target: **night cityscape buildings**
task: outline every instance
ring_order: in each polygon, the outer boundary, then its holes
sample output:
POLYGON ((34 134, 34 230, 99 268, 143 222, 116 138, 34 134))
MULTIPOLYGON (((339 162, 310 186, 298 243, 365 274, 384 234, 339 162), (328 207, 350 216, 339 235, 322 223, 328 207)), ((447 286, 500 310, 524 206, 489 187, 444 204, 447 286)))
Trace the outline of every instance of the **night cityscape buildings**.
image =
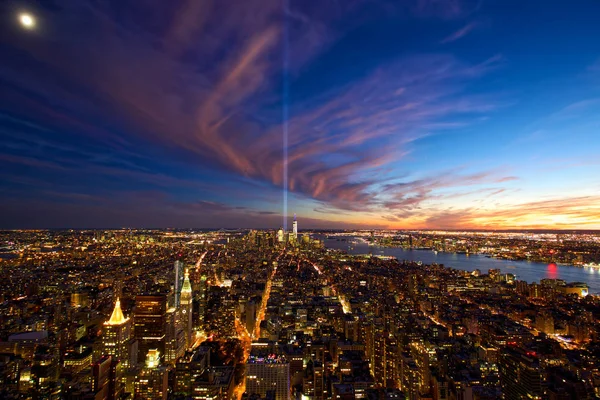
MULTIPOLYGON (((6 231, 1 234, 15 243, 14 258, 4 258, 0 267, 6 283, 2 291, 0 346, 1 398, 96 399, 416 399, 591 399, 600 396, 599 296, 563 280, 546 278, 528 283, 500 270, 466 271, 370 254, 352 254, 323 245, 351 241, 384 241, 388 232, 352 232, 304 232, 300 241, 291 228, 279 242, 279 231, 27 231, 6 231), (175 258, 185 265, 178 306, 176 302, 173 267, 175 258), (100 266, 89 261, 104 258, 100 266)), ((580 238, 597 255, 598 243, 588 234, 580 238)), ((471 234, 445 242, 448 248, 469 238, 471 234)), ((502 234, 498 235, 499 244, 505 246, 502 234)), ((413 232, 414 244, 422 240, 413 232)), ((578 272, 581 268, 561 266, 578 272)))
POLYGON ((200 0, 168 1, 68 0, 0 0, 0 283, 0 400, 600 400, 600 44, 600 1, 446 0, 200 0))

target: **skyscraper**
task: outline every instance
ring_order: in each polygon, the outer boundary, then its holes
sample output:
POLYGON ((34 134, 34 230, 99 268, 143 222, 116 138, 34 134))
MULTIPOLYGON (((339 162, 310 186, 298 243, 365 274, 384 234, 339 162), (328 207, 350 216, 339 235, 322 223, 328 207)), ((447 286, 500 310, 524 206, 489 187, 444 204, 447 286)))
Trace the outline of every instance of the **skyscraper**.
POLYGON ((200 329, 204 328, 205 317, 206 313, 207 301, 208 297, 207 292, 207 274, 202 274, 200 278, 199 287, 199 299, 198 320, 198 324, 200 329))
POLYGON ((193 331, 192 326, 192 318, 193 304, 192 289, 191 284, 189 278, 189 272, 190 271, 186 270, 183 285, 181 291, 180 305, 181 311, 181 316, 182 324, 184 328, 186 340, 186 348, 189 348, 192 344, 193 339, 192 336, 193 331))
POLYGON ((171 306, 166 313, 165 340, 165 347, 164 362, 168 364, 174 364, 178 358, 184 354, 186 346, 186 332, 185 332, 182 319, 186 316, 181 313, 181 310, 171 306))
POLYGON ((156 349, 150 349, 147 354, 145 365, 136 378, 134 385, 134 399, 157 400, 166 400, 168 393, 168 369, 160 365, 160 352, 156 349))
POLYGON ((524 349, 507 347, 500 356, 499 364, 500 380, 504 399, 544 399, 546 386, 545 377, 539 360, 535 353, 530 351, 526 352, 524 349))
POLYGON ((123 391, 123 388, 120 379, 120 370, 119 361, 109 355, 105 355, 92 365, 92 388, 94 395, 94 399, 101 400, 111 400, 120 399, 123 391))
POLYGON ((267 396, 267 392, 273 392, 275 400, 289 400, 290 396, 290 365, 285 356, 276 352, 272 352, 267 348, 261 348, 264 346, 257 346, 253 348, 248 361, 246 379, 246 391, 249 395, 258 394, 263 398, 267 396))
POLYGON ((204 347, 200 346, 192 351, 187 352, 177 360, 175 372, 174 392, 178 394, 191 395, 193 391, 193 383, 206 371, 210 364, 210 347, 204 347))
POLYGON ((117 298, 113 311, 109 320, 104 323, 104 331, 102 337, 103 355, 110 355, 120 361, 123 367, 127 368, 134 362, 137 355, 135 351, 136 346, 131 337, 132 320, 125 317, 121 309, 120 300, 117 298))
POLYGON ((298 228, 297 217, 295 213, 294 215, 292 232, 293 238, 293 240, 296 241, 298 237, 298 228))
POLYGON ((177 307, 179 306, 180 297, 180 293, 182 288, 182 284, 184 279, 184 263, 177 259, 174 263, 174 306, 177 307))
POLYGON ((138 295, 136 298, 136 304, 133 318, 134 322, 134 337, 138 340, 139 346, 138 357, 138 362, 142 362, 150 349, 158 349, 160 354, 164 354, 165 350, 165 330, 167 306, 167 300, 165 295, 138 295))

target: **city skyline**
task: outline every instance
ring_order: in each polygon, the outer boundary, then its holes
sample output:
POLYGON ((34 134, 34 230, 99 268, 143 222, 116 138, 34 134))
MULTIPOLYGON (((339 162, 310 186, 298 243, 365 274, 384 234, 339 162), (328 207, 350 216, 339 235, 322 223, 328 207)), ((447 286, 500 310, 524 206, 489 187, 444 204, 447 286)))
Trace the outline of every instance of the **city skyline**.
POLYGON ((600 356, 600 235, 596 234, 393 232, 330 232, 314 235, 264 231, 80 230, 0 231, 0 271, 6 283, 0 295, 1 399, 72 398, 118 400, 212 400, 511 399, 593 399, 600 394, 599 364, 600 356), (184 281, 180 286, 180 267, 185 268, 184 281))
POLYGON ((595 20, 600 3, 589 0, 568 8, 558 3, 458 0, 353 0, 342 6, 339 2, 288 2, 284 10, 281 1, 187 1, 180 6, 150 1, 146 9, 114 2, 97 3, 69 0, 46 2, 8 1, 1 4, 0 49, 0 117, 2 214, 0 228, 107 228, 111 227, 236 228, 276 228, 282 225, 282 213, 299 214, 300 230, 326 228, 455 229, 600 229, 600 137, 595 135, 600 125, 600 30, 595 20), (289 188, 285 209, 282 190, 289 188), (284 162, 284 142, 289 162, 284 162))

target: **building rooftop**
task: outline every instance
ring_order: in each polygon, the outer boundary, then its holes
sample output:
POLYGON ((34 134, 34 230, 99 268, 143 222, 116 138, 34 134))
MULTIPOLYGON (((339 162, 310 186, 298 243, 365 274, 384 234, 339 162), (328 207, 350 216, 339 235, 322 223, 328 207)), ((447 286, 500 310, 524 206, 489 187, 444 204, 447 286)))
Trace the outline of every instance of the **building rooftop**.
POLYGON ((130 319, 125 317, 121 309, 120 303, 120 299, 118 298, 117 298, 114 309, 109 320, 104 324, 107 325, 120 325, 124 323, 130 319))

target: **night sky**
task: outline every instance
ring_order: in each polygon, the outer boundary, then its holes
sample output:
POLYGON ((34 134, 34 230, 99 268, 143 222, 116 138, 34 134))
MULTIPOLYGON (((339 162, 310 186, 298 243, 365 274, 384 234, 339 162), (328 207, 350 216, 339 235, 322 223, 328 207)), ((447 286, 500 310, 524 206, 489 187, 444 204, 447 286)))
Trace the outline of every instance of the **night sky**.
POLYGON ((386 227, 395 228, 523 228, 600 229, 600 0, 515 0, 135 0, 57 0, 36 2, 3 0, 0 4, 0 191, 0 228, 220 227, 278 228, 282 223, 284 191, 284 134, 287 130, 288 215, 298 214, 300 228, 386 227), (25 13, 33 18, 33 26, 22 25, 25 13))

